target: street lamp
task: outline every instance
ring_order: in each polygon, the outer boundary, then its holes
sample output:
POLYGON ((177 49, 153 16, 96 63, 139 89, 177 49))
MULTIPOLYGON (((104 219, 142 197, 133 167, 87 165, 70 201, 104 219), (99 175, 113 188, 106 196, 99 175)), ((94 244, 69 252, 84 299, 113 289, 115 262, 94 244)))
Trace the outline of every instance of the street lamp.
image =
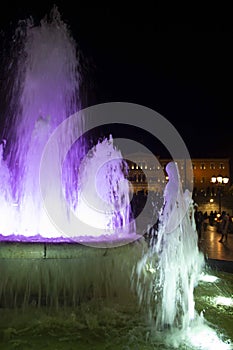
POLYGON ((221 215, 221 200, 222 190, 224 185, 228 184, 229 180, 229 178, 227 176, 223 177, 222 175, 214 176, 214 174, 211 178, 211 182, 217 185, 218 186, 217 189, 218 196, 219 202, 219 212, 221 215))

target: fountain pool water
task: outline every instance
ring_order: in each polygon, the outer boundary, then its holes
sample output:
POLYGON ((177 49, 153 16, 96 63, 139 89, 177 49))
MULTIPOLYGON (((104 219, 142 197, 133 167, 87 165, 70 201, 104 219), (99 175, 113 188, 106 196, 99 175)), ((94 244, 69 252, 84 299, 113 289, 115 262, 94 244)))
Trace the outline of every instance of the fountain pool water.
MULTIPOLYGON (((183 193, 180 187, 179 173, 175 163, 168 163, 169 180, 164 193, 164 207, 160 214, 159 230, 154 240, 148 243, 142 236, 133 242, 120 246, 98 248, 77 244, 78 240, 72 234, 64 235, 54 227, 43 209, 38 183, 40 162, 48 140, 69 115, 81 108, 79 89, 81 81, 80 67, 77 60, 75 44, 55 7, 50 21, 43 20, 37 28, 30 20, 18 29, 19 40, 17 65, 11 64, 15 69, 7 114, 3 143, 0 148, 1 182, 0 190, 1 206, 0 229, 1 233, 0 254, 0 339, 1 349, 103 349, 213 349, 227 350, 231 348, 232 332, 228 325, 232 320, 232 295, 232 275, 217 276, 210 293, 209 283, 200 272, 205 272, 203 257, 197 246, 197 236, 193 225, 192 206, 189 192, 183 193), (219 313, 222 321, 215 326, 215 312, 219 313), (225 289, 221 290, 220 285, 225 284, 225 289)), ((85 157, 86 151, 85 138, 80 138, 66 155, 62 171, 62 195, 83 221, 95 220, 96 229, 106 227, 105 240, 112 239, 109 229, 119 231, 122 239, 122 227, 132 219, 130 210, 127 185, 124 181, 123 160, 120 152, 114 148, 111 139, 106 139, 91 151, 92 155, 85 157), (101 216, 92 217, 92 206, 86 206, 88 200, 93 199, 89 190, 89 177, 96 162, 100 165, 99 170, 100 179, 97 183, 101 198, 110 203, 112 210, 106 215, 105 207, 101 207, 101 216), (100 191, 104 173, 108 191, 100 191), (79 178, 77 171, 79 167, 83 170, 79 178), (124 183, 123 187, 119 187, 120 182, 124 183), (119 196, 120 189, 124 192, 119 196)), ((64 138, 55 143, 55 151, 61 151, 75 136, 77 130, 68 128, 64 138)), ((50 156, 48 180, 55 179, 58 166, 50 156)), ((54 183, 47 182, 47 188, 53 195, 54 183)), ((76 128, 80 129, 85 120, 77 120, 76 128)), ((132 221, 131 229, 133 234, 134 225, 132 221)))
MULTIPOLYGON (((98 249, 84 246, 78 247, 64 247, 59 251, 59 247, 53 247, 53 259, 10 258, 1 260, 0 268, 1 272, 0 293, 0 343, 1 349, 25 349, 29 348, 50 350, 55 349, 63 350, 74 349, 143 349, 147 350, 170 349, 200 350, 231 349, 233 336, 232 329, 232 298, 233 278, 231 274, 204 269, 201 278, 195 290, 195 303, 196 309, 200 316, 185 332, 173 329, 155 330, 154 323, 148 322, 148 314, 138 307, 138 300, 136 291, 131 289, 130 276, 133 267, 141 257, 143 244, 138 241, 132 244, 108 250, 98 249)), ((153 274, 148 270, 148 278, 152 278, 153 274)))

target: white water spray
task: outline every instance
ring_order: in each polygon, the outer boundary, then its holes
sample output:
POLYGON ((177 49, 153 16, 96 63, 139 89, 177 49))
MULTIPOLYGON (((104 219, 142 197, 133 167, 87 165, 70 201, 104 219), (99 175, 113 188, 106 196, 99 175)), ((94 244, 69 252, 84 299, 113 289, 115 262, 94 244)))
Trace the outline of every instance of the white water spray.
POLYGON ((219 349, 230 350, 230 344, 223 342, 218 336, 215 330, 211 328, 205 320, 202 314, 198 314, 195 308, 194 291, 198 284, 204 265, 204 254, 198 250, 198 236, 196 230, 194 218, 194 206, 190 191, 183 192, 182 188, 177 164, 174 162, 169 162, 166 168, 169 180, 164 192, 164 204, 160 212, 158 229, 156 238, 152 239, 148 250, 144 255, 142 259, 138 262, 137 267, 132 276, 133 285, 136 281, 139 302, 143 309, 146 311, 151 330, 151 339, 164 344, 173 348, 185 348, 209 350, 219 349))

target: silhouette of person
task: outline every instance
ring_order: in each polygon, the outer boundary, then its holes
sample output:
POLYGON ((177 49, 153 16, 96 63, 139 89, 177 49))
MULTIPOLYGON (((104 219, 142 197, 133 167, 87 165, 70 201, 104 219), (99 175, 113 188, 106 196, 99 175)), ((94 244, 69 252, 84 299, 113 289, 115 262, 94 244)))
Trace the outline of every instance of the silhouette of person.
POLYGON ((213 211, 211 211, 209 217, 209 222, 210 226, 213 226, 214 225, 215 215, 213 211))
POLYGON ((205 233, 207 230, 207 229, 209 222, 209 218, 207 213, 206 211, 203 215, 203 229, 205 233))
POLYGON ((225 241, 227 241, 228 230, 229 224, 229 216, 224 210, 222 213, 221 220, 219 228, 219 230, 222 235, 219 241, 220 242, 222 243, 225 236, 225 241))
POLYGON ((195 210, 194 217, 196 225, 197 235, 198 233, 198 238, 201 239, 202 231, 203 219, 203 215, 202 211, 198 211, 196 206, 195 210))

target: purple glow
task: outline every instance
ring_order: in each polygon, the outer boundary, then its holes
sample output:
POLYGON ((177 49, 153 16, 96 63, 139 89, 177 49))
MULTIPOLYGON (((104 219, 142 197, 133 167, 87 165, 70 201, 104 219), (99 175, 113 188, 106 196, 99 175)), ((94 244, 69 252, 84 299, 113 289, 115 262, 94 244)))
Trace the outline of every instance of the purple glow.
MULTIPOLYGON (((58 11, 55 6, 51 13, 51 20, 43 19, 39 26, 34 26, 32 20, 22 23, 16 31, 16 38, 20 47, 16 55, 17 59, 11 85, 13 90, 7 92, 11 98, 6 123, 4 144, 0 145, 0 174, 1 178, 0 193, 1 208, 0 215, 0 241, 6 240, 40 242, 46 241, 63 242, 73 240, 82 241, 81 237, 74 237, 73 232, 62 232, 50 219, 41 197, 39 176, 41 159, 46 145, 56 128, 70 116, 81 109, 80 84, 82 77, 80 71, 80 63, 77 57, 76 45, 66 26, 61 19, 58 11)), ((90 188, 90 180, 94 179, 101 190, 99 194, 106 202, 106 193, 114 211, 102 213, 101 227, 106 226, 106 231, 110 228, 116 230, 131 220, 130 212, 128 183, 124 185, 124 205, 125 209, 121 210, 119 199, 113 194, 125 178, 121 167, 123 160, 120 152, 115 149, 111 142, 104 149, 100 142, 92 152, 94 157, 91 163, 85 162, 85 140, 81 136, 68 152, 62 166, 62 189, 61 194, 78 217, 97 227, 95 240, 99 240, 98 235, 98 220, 101 220, 101 215, 94 215, 95 211, 90 211, 83 199, 91 197, 90 188), (101 156, 101 163, 109 162, 113 165, 98 174, 97 169, 93 167, 101 156), (82 172, 78 170, 83 161, 82 172), (104 174, 107 180, 103 183, 104 174), (95 149, 102 149, 100 153, 95 149), (104 185, 99 186, 98 181, 104 185)), ((65 145, 71 141, 77 130, 82 131, 84 121, 80 115, 74 128, 66 130, 64 137, 56 144, 48 162, 47 197, 56 208, 63 205, 53 196, 58 185, 56 172, 61 163, 57 164, 54 154, 60 154, 65 145)), ((92 237, 86 238, 87 241, 92 241, 92 237)), ((102 143, 106 146, 107 139, 102 143)), ((108 239, 107 234, 102 239, 108 239)), ((81 236, 86 236, 84 231, 81 236)), ((131 229, 135 228, 132 223, 131 229)))
MULTIPOLYGON (((132 242, 132 235, 125 235, 125 237, 120 238, 118 234, 108 236, 98 236, 94 237, 88 236, 83 235, 75 238, 75 243, 80 244, 95 246, 101 248, 105 248, 109 246, 110 248, 114 243, 114 247, 121 246, 132 242)), ((26 236, 18 234, 18 235, 13 234, 7 236, 0 234, 0 242, 4 242, 8 243, 12 242, 25 243, 50 243, 54 244, 59 243, 69 243, 74 244, 74 239, 64 236, 57 237, 51 238, 45 237, 39 234, 31 236, 26 236)), ((135 235, 135 240, 140 237, 135 235)))

